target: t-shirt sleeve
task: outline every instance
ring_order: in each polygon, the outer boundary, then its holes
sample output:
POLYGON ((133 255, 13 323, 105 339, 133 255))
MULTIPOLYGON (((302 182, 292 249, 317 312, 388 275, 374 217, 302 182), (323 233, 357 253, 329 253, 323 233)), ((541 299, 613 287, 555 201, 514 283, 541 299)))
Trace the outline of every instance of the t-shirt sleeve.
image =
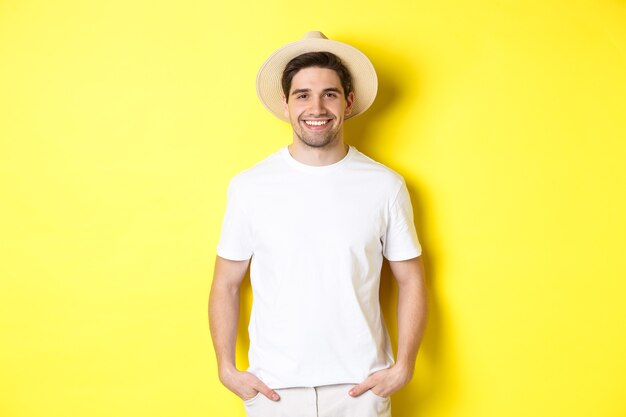
POLYGON ((383 254, 388 260, 393 261, 408 260, 421 255, 422 250, 417 235, 413 219, 413 211, 408 191, 405 182, 402 180, 402 184, 394 200, 389 207, 388 220, 385 235, 383 241, 383 254))
POLYGON ((217 248, 217 255, 223 258, 231 260, 249 260, 253 253, 252 241, 250 230, 250 220, 246 212, 246 208, 244 204, 240 189, 236 185, 235 180, 230 181, 227 191, 227 199, 226 210, 223 218, 220 239, 217 248))

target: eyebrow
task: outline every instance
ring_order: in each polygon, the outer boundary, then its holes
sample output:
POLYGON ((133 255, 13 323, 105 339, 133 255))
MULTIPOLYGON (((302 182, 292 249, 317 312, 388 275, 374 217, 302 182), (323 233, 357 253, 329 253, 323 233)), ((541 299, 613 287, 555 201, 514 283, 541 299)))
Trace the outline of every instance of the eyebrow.
MULTIPOLYGON (((289 95, 296 95, 302 93, 307 93, 311 92, 311 89, 297 89, 290 93, 292 94, 289 95)), ((331 92, 335 92, 341 94, 341 90, 337 88, 327 88, 323 90, 323 93, 331 92)))
POLYGON ((297 89, 293 91, 292 90, 291 95, 294 95, 306 92, 310 92, 312 90, 308 89, 297 89))

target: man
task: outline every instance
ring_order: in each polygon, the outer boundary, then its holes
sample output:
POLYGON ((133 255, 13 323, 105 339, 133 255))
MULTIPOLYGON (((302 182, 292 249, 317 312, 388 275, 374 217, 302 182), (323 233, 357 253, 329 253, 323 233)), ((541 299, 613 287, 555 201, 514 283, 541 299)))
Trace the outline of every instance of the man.
POLYGON ((210 298, 210 323, 221 383, 243 399, 248 417, 348 417, 391 416, 389 396, 410 381, 425 322, 425 295, 421 249, 415 232, 409 195, 402 177, 344 143, 343 121, 364 112, 373 103, 377 88, 376 72, 367 57, 351 46, 327 39, 321 32, 310 32, 302 39, 277 50, 263 65, 257 77, 257 92, 264 105, 276 116, 291 123, 294 142, 231 179, 210 298), (379 304, 379 283, 383 256, 388 259, 398 286, 398 350, 395 362, 379 304), (239 289, 249 265, 254 301, 249 325, 250 343, 248 371, 236 369, 235 353, 239 308, 239 289))

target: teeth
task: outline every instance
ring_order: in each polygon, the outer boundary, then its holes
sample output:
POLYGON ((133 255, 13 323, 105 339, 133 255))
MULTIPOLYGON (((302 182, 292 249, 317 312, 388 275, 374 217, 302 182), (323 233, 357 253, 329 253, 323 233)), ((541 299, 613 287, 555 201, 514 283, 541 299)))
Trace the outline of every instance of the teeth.
POLYGON ((326 121, 316 121, 308 120, 304 122, 308 125, 315 126, 321 126, 326 124, 328 122, 326 121))

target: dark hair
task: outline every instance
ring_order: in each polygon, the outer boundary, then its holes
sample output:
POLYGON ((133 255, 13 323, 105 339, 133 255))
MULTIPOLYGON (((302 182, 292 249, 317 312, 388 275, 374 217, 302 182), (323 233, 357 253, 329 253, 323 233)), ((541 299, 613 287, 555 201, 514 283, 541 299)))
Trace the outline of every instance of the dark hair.
POLYGON ((294 58, 288 62, 283 72, 281 81, 283 92, 287 101, 288 101, 292 80, 296 73, 305 68, 314 67, 330 69, 335 71, 339 78, 345 94, 346 100, 350 92, 352 92, 352 78, 348 69, 336 55, 329 52, 324 51, 322 52, 311 52, 302 54, 294 58))

